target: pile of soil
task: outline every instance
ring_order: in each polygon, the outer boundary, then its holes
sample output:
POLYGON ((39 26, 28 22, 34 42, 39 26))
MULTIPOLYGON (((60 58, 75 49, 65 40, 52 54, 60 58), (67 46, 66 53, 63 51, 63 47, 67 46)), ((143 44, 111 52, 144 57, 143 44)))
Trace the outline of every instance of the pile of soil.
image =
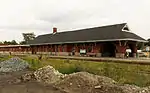
POLYGON ((90 74, 86 72, 77 72, 79 73, 74 73, 67 76, 61 81, 56 84, 56 88, 57 87, 61 90, 68 91, 66 92, 73 93, 130 93, 128 92, 124 92, 124 89, 116 84, 118 83, 113 80, 107 77, 101 76, 90 74))
POLYGON ((93 92, 93 88, 101 83, 102 84, 109 84, 107 85, 112 84, 116 83, 115 82, 115 81, 109 78, 105 77, 103 77, 87 73, 88 72, 77 72, 79 73, 74 73, 67 76, 65 78, 59 82, 55 84, 59 89, 67 91, 71 93, 93 93, 92 90, 93 92))
POLYGON ((90 74, 86 72, 76 72, 78 73, 74 73, 67 76, 62 80, 56 83, 55 86, 61 90, 66 91, 69 93, 150 93, 150 87, 141 88, 137 86, 133 85, 130 85, 126 84, 122 85, 116 82, 112 79, 107 77, 101 76, 90 74))

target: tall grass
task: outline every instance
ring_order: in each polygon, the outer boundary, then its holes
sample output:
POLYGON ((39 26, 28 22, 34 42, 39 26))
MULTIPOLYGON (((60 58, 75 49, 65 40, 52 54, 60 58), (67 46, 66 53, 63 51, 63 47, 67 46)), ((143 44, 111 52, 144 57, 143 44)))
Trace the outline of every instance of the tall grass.
POLYGON ((150 85, 150 78, 149 80, 150 74, 150 65, 145 65, 131 64, 127 64, 121 63, 123 64, 118 63, 100 62, 86 61, 80 60, 82 61, 76 60, 70 60, 66 59, 62 60, 58 59, 51 59, 43 58, 42 60, 38 60, 38 58, 36 57, 23 57, 24 60, 28 61, 31 65, 31 69, 33 69, 35 70, 39 68, 47 65, 51 65, 52 66, 60 72, 65 74, 69 74, 75 72, 81 71, 85 71, 94 74, 101 75, 109 77, 119 82, 119 83, 134 84, 140 86, 146 86, 150 85))

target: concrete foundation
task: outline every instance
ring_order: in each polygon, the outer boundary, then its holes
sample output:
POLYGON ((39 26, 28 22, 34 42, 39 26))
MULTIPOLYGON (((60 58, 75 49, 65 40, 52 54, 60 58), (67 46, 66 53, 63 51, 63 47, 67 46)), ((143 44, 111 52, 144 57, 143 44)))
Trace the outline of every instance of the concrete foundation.
POLYGON ((102 53, 96 53, 98 54, 95 56, 100 57, 102 56, 102 53))
POLYGON ((68 56, 68 52, 58 52, 58 56, 68 56))
POLYGON ((125 56, 125 54, 123 53, 116 53, 116 58, 124 58, 125 56))

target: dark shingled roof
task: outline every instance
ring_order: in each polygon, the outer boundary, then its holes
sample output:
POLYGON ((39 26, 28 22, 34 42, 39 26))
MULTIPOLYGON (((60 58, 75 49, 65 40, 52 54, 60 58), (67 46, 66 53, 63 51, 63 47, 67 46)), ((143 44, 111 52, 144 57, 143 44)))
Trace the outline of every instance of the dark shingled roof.
POLYGON ((106 26, 91 28, 84 29, 72 31, 62 32, 58 32, 54 34, 49 34, 41 35, 35 38, 36 39, 32 41, 31 40, 29 44, 33 45, 46 44, 57 44, 70 43, 74 43, 91 42, 99 42, 110 41, 127 40, 131 41, 146 42, 146 40, 135 34, 130 31, 122 31, 122 30, 126 24, 127 23, 121 23, 123 24, 118 24, 106 26))

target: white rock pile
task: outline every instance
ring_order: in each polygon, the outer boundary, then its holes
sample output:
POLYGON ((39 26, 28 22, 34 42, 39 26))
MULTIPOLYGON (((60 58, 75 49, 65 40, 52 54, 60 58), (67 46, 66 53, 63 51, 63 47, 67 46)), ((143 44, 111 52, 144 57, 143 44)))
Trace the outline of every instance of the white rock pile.
POLYGON ((8 60, 1 62, 0 63, 0 72, 12 72, 19 71, 29 68, 29 64, 25 61, 19 58, 20 57, 15 57, 13 58, 12 58, 8 60))
POLYGON ((64 75, 60 73, 51 66, 47 65, 49 66, 46 66, 35 71, 34 74, 35 77, 37 81, 47 83, 52 83, 56 82, 62 78, 64 77, 64 75))
POLYGON ((26 82, 27 81, 34 80, 38 80, 36 81, 48 84, 54 83, 64 78, 66 76, 64 74, 60 73, 51 66, 49 65, 41 68, 40 68, 34 72, 32 73, 28 73, 22 76, 21 75, 21 80, 26 82))

